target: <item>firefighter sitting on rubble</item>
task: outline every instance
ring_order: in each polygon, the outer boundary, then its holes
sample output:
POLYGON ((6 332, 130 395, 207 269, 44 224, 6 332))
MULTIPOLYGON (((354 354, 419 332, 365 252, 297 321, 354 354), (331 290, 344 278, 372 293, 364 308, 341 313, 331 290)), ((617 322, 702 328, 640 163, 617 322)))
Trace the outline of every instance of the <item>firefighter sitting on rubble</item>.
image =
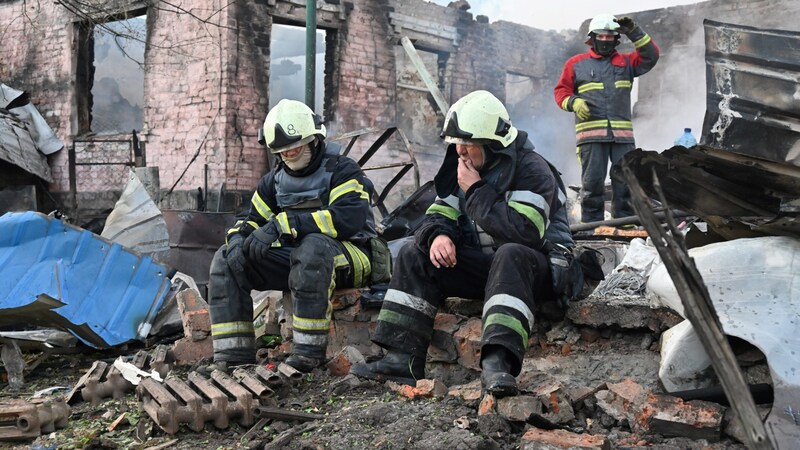
POLYGON ((465 96, 452 105, 445 119, 442 136, 449 145, 435 181, 437 196, 411 241, 401 249, 396 260, 391 282, 383 303, 373 341, 388 350, 382 360, 353 365, 350 373, 370 379, 391 380, 413 386, 424 377, 426 352, 432 336, 435 315, 446 297, 484 298, 481 350, 482 384, 485 391, 501 396, 517 394, 516 377, 520 372, 534 320, 534 303, 552 299, 552 289, 548 259, 541 249, 545 239, 571 247, 573 243, 564 206, 565 196, 558 172, 535 151, 525 132, 515 129, 504 106, 491 92, 477 90, 465 96))
POLYGON ((324 363, 332 308, 330 301, 334 288, 361 287, 369 284, 371 272, 370 239, 376 236, 370 200, 374 188, 356 162, 349 158, 326 152, 334 148, 325 144, 326 130, 320 117, 304 104, 293 100, 281 100, 267 115, 263 128, 265 143, 269 151, 280 156, 279 164, 260 180, 249 207, 227 234, 227 243, 215 254, 210 271, 209 300, 215 363, 197 368, 202 374, 217 369, 228 371, 231 366, 255 362, 255 342, 251 290, 290 290, 293 298, 293 354, 286 359, 287 364, 302 372, 308 372, 324 363))
MULTIPOLYGON (((613 167, 623 156, 634 149, 634 137, 631 119, 631 91, 634 78, 646 74, 655 66, 659 58, 659 49, 647 34, 628 17, 617 19, 612 14, 599 14, 590 21, 588 37, 585 44, 592 46, 587 52, 574 56, 565 63, 562 74, 554 90, 555 101, 562 109, 575 113, 577 152, 582 171, 581 217, 584 223, 604 220, 604 195, 606 174, 609 159, 613 167), (619 43, 620 33, 626 34, 636 48, 632 53, 620 53, 615 50, 619 43)), ((634 215, 628 187, 622 182, 612 178, 612 217, 619 218, 634 215)))

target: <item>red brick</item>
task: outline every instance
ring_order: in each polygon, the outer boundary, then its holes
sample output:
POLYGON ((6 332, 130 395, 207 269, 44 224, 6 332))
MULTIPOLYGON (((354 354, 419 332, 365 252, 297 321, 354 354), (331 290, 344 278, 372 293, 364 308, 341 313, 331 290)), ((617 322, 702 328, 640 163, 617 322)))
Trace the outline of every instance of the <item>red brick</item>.
POLYGON ((460 397, 466 401, 470 401, 477 400, 481 398, 482 390, 480 379, 477 379, 467 384, 452 387, 448 393, 449 396, 460 397))
POLYGON ((354 364, 365 362, 365 360, 362 354, 358 350, 351 346, 346 346, 339 352, 328 362, 327 366, 330 373, 335 376, 344 376, 348 374, 351 367, 354 364))
POLYGON ((478 410, 478 416, 482 416, 490 414, 496 414, 496 398, 491 394, 486 394, 481 401, 478 410))
POLYGON ((474 318, 470 318, 454 335, 458 356, 458 363, 463 366, 476 370, 480 368, 480 346, 482 331, 481 327, 482 323, 480 319, 474 318))
POLYGON ((189 365, 204 360, 209 360, 213 358, 213 346, 211 337, 200 340, 193 340, 189 337, 185 336, 174 343, 172 347, 172 352, 177 365, 189 365))
POLYGON ((542 404, 538 397, 534 396, 522 395, 518 396, 501 398, 497 400, 497 413, 511 421, 524 422, 534 413, 538 414, 542 414, 542 404))

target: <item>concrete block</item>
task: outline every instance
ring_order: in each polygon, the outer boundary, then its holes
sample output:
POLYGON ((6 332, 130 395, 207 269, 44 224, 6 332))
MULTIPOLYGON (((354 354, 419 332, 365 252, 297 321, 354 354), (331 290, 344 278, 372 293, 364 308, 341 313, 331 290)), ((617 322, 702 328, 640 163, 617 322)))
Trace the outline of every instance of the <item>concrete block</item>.
POLYGON ((645 297, 627 298, 600 298, 590 297, 580 301, 570 302, 566 315, 574 324, 590 326, 595 328, 616 326, 626 329, 636 329, 647 328, 655 332, 661 332, 674 326, 681 322, 683 318, 667 307, 653 308, 645 297))

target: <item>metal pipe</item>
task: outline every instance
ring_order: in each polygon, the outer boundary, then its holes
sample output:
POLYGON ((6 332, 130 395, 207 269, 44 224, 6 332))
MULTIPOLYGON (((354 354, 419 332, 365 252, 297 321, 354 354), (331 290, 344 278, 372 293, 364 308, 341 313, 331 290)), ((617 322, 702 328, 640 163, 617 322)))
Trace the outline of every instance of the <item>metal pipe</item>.
MULTIPOLYGON (((642 224, 638 215, 624 217, 611 219, 603 221, 599 221, 584 223, 570 225, 570 231, 574 233, 574 232, 591 230, 598 227, 603 226, 634 225, 638 225, 642 224)), ((692 215, 686 212, 675 210, 673 210, 673 217, 677 218, 686 217, 692 215)), ((666 214, 662 211, 655 213, 655 217, 662 220, 666 214)))
POLYGON ((306 0, 306 60, 305 83, 305 102, 308 107, 315 111, 315 100, 316 46, 316 0, 306 0))

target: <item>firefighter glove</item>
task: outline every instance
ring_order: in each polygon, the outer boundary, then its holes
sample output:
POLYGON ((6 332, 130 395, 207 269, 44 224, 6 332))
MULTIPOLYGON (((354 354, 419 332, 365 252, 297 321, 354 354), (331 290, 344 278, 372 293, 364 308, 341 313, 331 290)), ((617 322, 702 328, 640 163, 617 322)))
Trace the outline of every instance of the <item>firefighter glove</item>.
POLYGON ((246 259, 244 254, 243 247, 244 238, 239 233, 233 235, 228 239, 226 254, 226 261, 229 267, 234 273, 239 274, 244 273, 244 267, 246 263, 246 259))
POLYGON ((251 260, 256 261, 261 261, 265 260, 272 243, 278 239, 279 235, 275 219, 271 221, 251 233, 244 242, 243 249, 251 260))
POLYGON ((591 115, 589 107, 587 102, 583 99, 578 97, 574 101, 572 107, 574 112, 581 121, 587 120, 591 115))
POLYGON ((624 17, 615 20, 619 25, 618 32, 622 34, 627 34, 631 32, 636 26, 633 20, 629 17, 624 17))

